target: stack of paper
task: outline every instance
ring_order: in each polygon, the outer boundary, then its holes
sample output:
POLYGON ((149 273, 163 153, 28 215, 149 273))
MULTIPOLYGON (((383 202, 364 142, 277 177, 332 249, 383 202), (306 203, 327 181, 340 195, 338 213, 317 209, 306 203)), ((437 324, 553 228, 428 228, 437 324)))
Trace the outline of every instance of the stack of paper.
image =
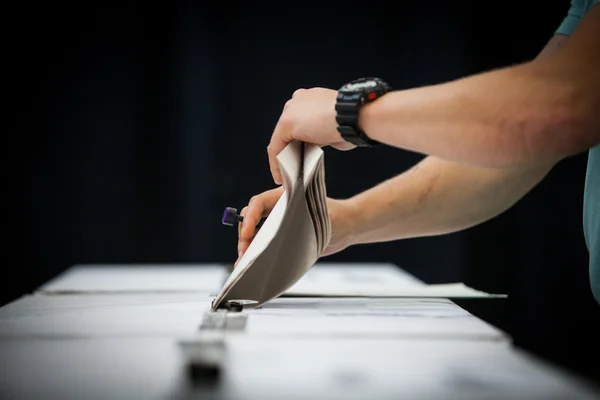
POLYGON ((319 146, 292 141, 277 157, 283 179, 284 193, 258 232, 250 245, 212 303, 214 310, 224 301, 233 300, 252 301, 258 306, 282 294, 301 278, 315 263, 331 240, 331 225, 326 200, 323 151, 319 146))

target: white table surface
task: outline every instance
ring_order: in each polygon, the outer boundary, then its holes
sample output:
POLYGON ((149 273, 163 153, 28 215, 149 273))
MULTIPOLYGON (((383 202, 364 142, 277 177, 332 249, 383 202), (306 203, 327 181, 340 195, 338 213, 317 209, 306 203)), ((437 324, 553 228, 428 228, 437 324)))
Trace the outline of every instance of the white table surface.
MULTIPOLYGON (((204 336, 199 329, 213 293, 218 290, 225 276, 218 275, 219 266, 138 266, 117 266, 104 270, 99 265, 88 271, 77 268, 44 286, 39 291, 0 308, 0 399, 175 399, 198 398, 231 399, 335 399, 339 398, 366 399, 408 398, 429 399, 496 399, 518 398, 539 399, 599 399, 599 394, 568 374, 514 349, 504 333, 475 317, 447 299, 278 298, 255 310, 241 311, 248 318, 245 330, 222 334, 227 354, 222 380, 218 384, 202 389, 191 385, 185 373, 186 359, 179 344, 183 341, 196 341, 204 336)), ((392 266, 354 265, 356 276, 367 271, 410 284, 423 284, 415 278, 392 266)), ((334 278, 344 266, 336 265, 325 274, 334 278)))

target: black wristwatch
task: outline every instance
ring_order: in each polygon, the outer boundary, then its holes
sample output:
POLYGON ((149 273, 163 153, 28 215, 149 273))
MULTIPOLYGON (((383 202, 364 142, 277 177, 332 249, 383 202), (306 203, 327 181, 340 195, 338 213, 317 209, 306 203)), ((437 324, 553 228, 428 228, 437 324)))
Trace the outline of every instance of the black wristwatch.
POLYGON ((346 84, 339 89, 335 107, 336 111, 336 120, 338 124, 337 130, 339 131, 343 139, 357 146, 366 147, 378 146, 380 143, 368 137, 358 126, 359 112, 362 105, 373 101, 392 90, 389 84, 381 79, 377 78, 365 77, 350 82, 346 84))

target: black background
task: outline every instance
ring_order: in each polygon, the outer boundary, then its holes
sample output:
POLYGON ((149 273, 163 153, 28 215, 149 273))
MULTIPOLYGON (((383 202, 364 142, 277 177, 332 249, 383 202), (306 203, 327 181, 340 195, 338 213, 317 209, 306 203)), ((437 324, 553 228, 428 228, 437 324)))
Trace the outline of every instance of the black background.
MULTIPOLYGON (((236 255, 236 231, 219 223, 224 206, 243 207, 251 196, 272 187, 265 149, 283 105, 296 88, 320 86, 336 89, 349 80, 363 76, 380 76, 399 89, 432 84, 535 58, 568 11, 569 1, 509 2, 347 2, 257 3, 232 1, 219 5, 188 1, 152 2, 26 4, 8 16, 12 73, 4 76, 7 85, 18 87, 11 99, 18 124, 5 131, 7 172, 17 186, 4 197, 17 203, 5 210, 15 229, 9 230, 0 300, 4 303, 30 291, 75 263, 121 263, 234 262, 236 255)), ((393 262, 429 283, 461 281, 479 289, 510 294, 508 300, 459 303, 513 335, 516 344, 577 371, 594 372, 592 355, 598 348, 600 311, 589 290, 587 255, 582 232, 582 200, 586 154, 562 161, 545 180, 511 210, 478 227, 451 235, 353 247, 326 260, 393 262)), ((423 156, 391 148, 339 152, 326 148, 328 195, 340 198, 350 196, 413 166, 423 156)))

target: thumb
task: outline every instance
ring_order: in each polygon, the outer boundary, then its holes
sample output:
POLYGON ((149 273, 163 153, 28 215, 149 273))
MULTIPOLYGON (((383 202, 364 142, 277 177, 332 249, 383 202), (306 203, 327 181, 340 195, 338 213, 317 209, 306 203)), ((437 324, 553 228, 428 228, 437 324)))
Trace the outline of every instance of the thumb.
POLYGON ((271 174, 272 174, 275 184, 280 185, 283 183, 278 161, 277 156, 288 144, 292 139, 289 130, 284 129, 283 125, 280 119, 274 131, 267 149, 268 155, 271 174))

